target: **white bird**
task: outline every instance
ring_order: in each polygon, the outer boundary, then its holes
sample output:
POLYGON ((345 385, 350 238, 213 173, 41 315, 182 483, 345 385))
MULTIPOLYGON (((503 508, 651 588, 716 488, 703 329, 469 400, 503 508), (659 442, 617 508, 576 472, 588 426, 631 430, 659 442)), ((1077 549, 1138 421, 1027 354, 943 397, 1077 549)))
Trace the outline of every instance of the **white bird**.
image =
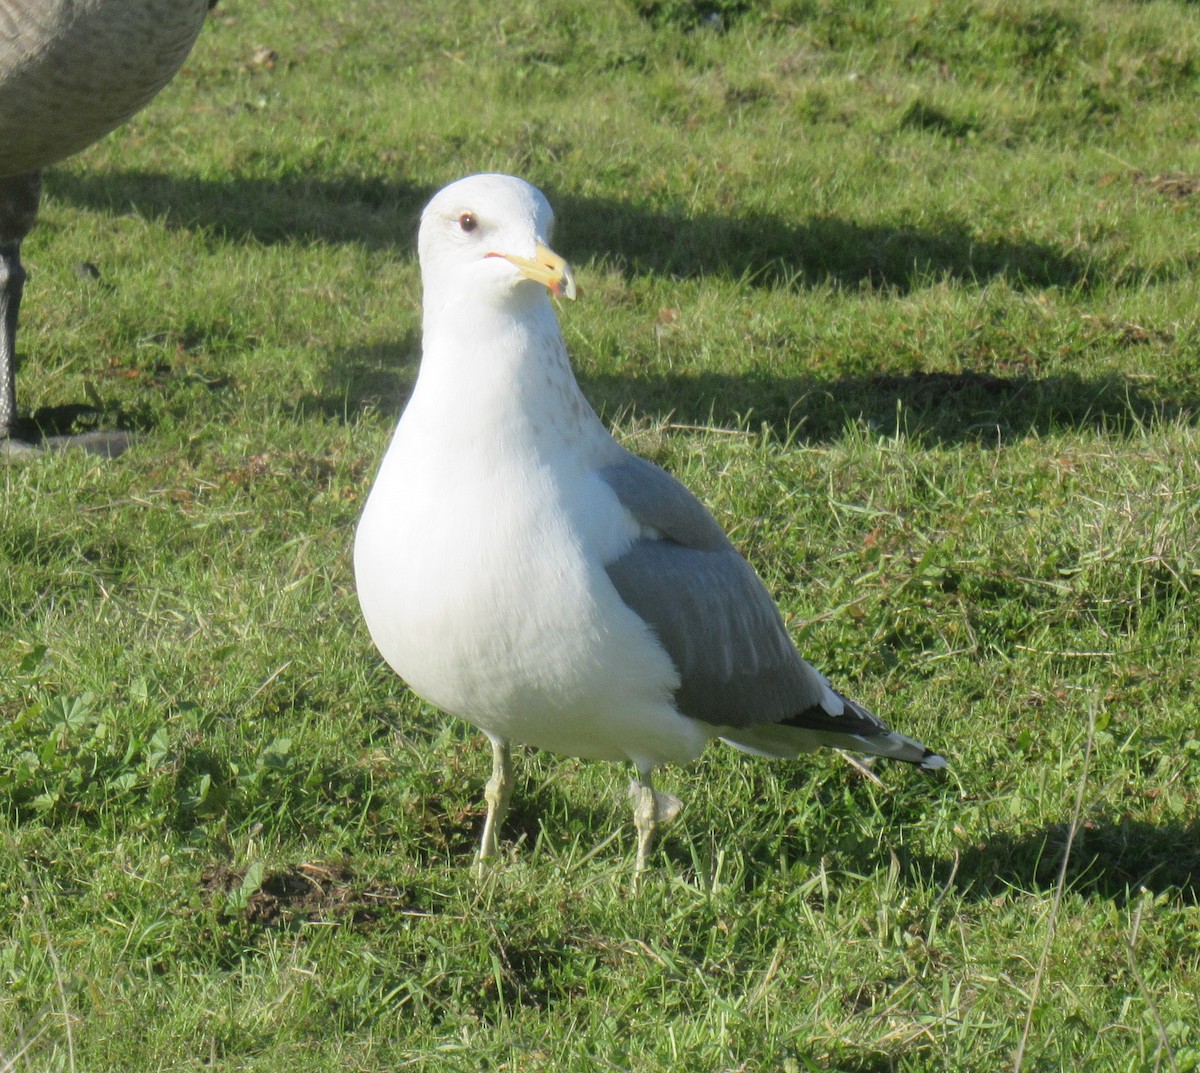
POLYGON ((549 248, 554 213, 540 191, 514 176, 476 174, 440 190, 423 211, 418 241, 423 283, 423 348, 418 378, 368 498, 356 535, 354 561, 358 596, 371 636, 384 658, 421 698, 481 729, 492 742, 493 760, 479 860, 493 858, 513 785, 510 741, 578 757, 632 762, 638 774, 631 786, 641 872, 656 828, 676 815, 680 802, 652 788, 652 770, 666 762, 689 763, 713 737, 755 754, 792 758, 821 746, 842 747, 940 769, 945 760, 839 693, 797 653, 771 595, 704 506, 676 478, 617 444, 588 404, 573 375, 549 293, 573 299, 576 290, 571 267, 549 248))

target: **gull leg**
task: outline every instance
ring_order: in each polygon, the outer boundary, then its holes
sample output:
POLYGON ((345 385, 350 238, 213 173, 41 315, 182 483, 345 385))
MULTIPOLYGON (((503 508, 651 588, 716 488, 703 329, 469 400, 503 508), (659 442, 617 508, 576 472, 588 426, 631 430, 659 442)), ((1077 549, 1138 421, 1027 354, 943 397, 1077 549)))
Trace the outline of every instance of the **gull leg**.
POLYGON ((682 802, 672 795, 653 789, 650 768, 642 769, 639 765, 639 778, 630 782, 630 796, 633 800, 634 822, 638 837, 638 843, 635 874, 640 876, 645 870, 649 851, 658 827, 675 819, 682 807, 682 802))
POLYGON ((485 787, 484 797, 488 807, 478 857, 479 864, 498 856, 498 830, 506 815, 514 784, 510 746, 507 739, 489 735, 493 753, 493 767, 491 776, 485 787))

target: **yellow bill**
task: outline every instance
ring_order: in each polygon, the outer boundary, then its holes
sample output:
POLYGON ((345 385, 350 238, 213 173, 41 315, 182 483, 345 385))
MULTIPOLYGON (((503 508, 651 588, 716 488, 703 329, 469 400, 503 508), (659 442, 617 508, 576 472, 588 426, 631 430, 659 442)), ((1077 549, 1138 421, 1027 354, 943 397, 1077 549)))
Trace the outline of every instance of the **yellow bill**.
POLYGON ((568 262, 549 248, 539 243, 536 248, 534 259, 522 257, 514 254, 492 253, 488 256, 502 257, 517 267, 526 278, 542 284, 558 297, 574 300, 576 298, 577 290, 572 268, 568 262))

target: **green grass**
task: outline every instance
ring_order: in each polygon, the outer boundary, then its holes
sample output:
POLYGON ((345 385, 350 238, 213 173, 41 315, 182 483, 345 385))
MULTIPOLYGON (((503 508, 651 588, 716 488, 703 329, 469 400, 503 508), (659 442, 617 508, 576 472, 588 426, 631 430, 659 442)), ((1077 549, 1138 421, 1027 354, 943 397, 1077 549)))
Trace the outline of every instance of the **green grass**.
POLYGON ((1200 356, 1197 228, 1200 223, 1200 13, 1193 3, 966 0, 479 4, 222 0, 183 72, 147 110, 106 141, 47 173, 43 218, 27 243, 19 401, 51 423, 90 399, 93 423, 137 429, 141 441, 118 462, 52 454, 0 472, 0 1071, 352 1070, 923 1071, 1200 1069, 1200 356), (349 562, 353 525, 414 375, 420 345, 415 216, 429 194, 463 173, 515 171, 546 189, 560 217, 555 247, 577 265, 584 296, 560 313, 584 389, 621 439, 688 481, 764 575, 806 655, 862 701, 952 759, 947 780, 880 763, 877 787, 832 753, 782 765, 716 749, 659 782, 686 802, 635 894, 625 770, 543 754, 525 754, 501 867, 479 881, 470 872, 490 757, 478 734, 419 703, 381 666, 358 615, 349 562))

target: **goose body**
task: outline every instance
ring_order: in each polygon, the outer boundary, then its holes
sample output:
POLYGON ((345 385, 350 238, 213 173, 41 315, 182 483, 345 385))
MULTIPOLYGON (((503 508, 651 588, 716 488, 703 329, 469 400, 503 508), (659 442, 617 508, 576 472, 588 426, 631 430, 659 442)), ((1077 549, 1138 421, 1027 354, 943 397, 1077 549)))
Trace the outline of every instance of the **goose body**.
POLYGON ((35 221, 40 195, 40 170, 101 139, 148 103, 178 71, 200 33, 209 0, 0 0, 0 442, 12 437, 16 419, 15 380, 15 339, 24 275, 19 256, 21 242, 35 221))

